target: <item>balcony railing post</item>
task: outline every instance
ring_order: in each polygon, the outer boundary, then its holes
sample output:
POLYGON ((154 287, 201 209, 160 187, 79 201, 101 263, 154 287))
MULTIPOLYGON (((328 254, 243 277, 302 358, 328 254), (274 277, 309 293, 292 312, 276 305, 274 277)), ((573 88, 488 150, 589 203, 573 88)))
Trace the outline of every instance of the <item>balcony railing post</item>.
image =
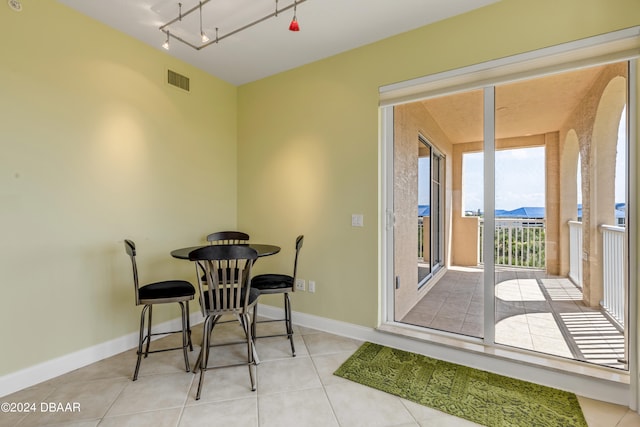
POLYGON ((582 270, 583 266, 582 259, 582 254, 583 250, 582 245, 582 223, 577 221, 568 221, 569 229, 569 248, 570 252, 569 257, 570 264, 569 277, 575 284, 581 288, 583 287, 582 278, 582 270))
POLYGON ((613 319, 615 319, 623 328, 625 323, 625 301, 626 297, 625 278, 625 228, 616 226, 602 225, 600 228, 602 233, 603 251, 603 288, 604 293, 602 306, 613 319))
POLYGON ((478 255, 478 264, 483 264, 484 262, 483 251, 482 252, 483 244, 483 235, 484 221, 481 219, 479 219, 478 224, 478 249, 477 251, 478 255))

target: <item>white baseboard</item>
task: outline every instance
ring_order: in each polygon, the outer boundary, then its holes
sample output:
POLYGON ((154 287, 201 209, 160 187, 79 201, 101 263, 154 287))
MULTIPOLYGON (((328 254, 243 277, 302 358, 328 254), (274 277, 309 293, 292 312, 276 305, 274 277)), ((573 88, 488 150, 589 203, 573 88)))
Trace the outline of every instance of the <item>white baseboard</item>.
MULTIPOLYGON (((44 362, 0 377, 0 396, 4 396, 72 371, 136 347, 138 343, 138 331, 118 338, 44 362)), ((153 326, 153 332, 165 332, 175 330, 180 330, 182 321, 178 318, 153 326)), ((191 327, 203 321, 202 315, 198 312, 190 315, 191 327)))
MULTIPOLYGON (((582 396, 626 406, 630 404, 629 385, 614 381, 609 381, 527 364, 494 355, 475 353, 463 348, 456 348, 383 331, 376 329, 303 313, 293 312, 293 321, 296 325, 310 328, 362 341, 368 341, 484 370, 569 391, 582 396)), ((138 332, 131 334, 36 365, 4 376, 0 378, 0 396, 4 396, 133 348, 137 345, 138 332)), ((258 315, 270 318, 283 318, 282 308, 259 304, 258 315)), ((180 329, 179 318, 153 327, 155 331, 167 331, 180 329)), ((191 317, 192 326, 202 322, 202 314, 194 313, 191 317)))

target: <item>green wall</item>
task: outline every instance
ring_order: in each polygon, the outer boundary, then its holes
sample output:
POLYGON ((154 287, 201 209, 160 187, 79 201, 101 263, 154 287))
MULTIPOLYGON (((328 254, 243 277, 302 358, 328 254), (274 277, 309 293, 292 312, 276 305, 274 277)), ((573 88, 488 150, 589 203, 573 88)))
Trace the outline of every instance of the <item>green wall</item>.
MULTIPOLYGON (((563 43, 640 24, 640 2, 633 0, 503 0, 492 5, 240 87, 238 100, 239 190, 238 220, 240 227, 265 240, 292 247, 296 233, 306 234, 299 275, 317 282, 316 294, 295 293, 293 303, 294 310, 374 328, 378 321, 379 279, 379 195, 378 90, 381 86, 563 43), (365 228, 352 228, 350 222, 352 213, 364 214, 365 228)), ((280 257, 278 268, 287 268, 293 252, 280 257)), ((256 270, 276 261, 274 257, 256 270)))
MULTIPOLYGON (((193 268, 188 262, 171 259, 169 250, 199 242, 212 230, 236 226, 237 212, 236 88, 50 0, 23 2, 23 12, 15 13, 4 2, 0 7, 0 53, 0 118, 0 222, 2 241, 0 248, 0 334, 3 348, 0 376, 132 333, 137 329, 140 309, 135 307, 130 263, 124 251, 123 238, 132 238, 139 246, 141 280, 150 281, 173 276, 193 280, 193 268), (191 77, 191 93, 185 93, 165 83, 167 67, 191 77)), ((158 322, 179 316, 178 306, 153 310, 158 322)))

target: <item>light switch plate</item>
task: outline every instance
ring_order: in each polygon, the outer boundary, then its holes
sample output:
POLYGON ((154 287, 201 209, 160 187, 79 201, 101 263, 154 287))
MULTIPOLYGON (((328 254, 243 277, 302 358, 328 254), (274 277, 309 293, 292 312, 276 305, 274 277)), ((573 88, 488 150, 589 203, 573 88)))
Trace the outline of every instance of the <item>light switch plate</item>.
POLYGON ((361 214, 352 214, 352 221, 351 225, 354 227, 362 227, 364 226, 363 221, 363 215, 361 214))

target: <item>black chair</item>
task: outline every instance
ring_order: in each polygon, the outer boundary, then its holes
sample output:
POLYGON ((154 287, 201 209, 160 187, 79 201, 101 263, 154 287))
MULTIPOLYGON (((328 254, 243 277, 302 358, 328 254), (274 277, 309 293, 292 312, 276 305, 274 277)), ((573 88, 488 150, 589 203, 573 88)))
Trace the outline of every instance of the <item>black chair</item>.
MULTIPOLYGON (((244 244, 248 244, 249 239, 249 235, 247 233, 236 231, 222 231, 218 232, 212 233, 207 236, 207 241, 212 245, 225 245, 244 244)), ((202 276, 203 280, 207 279, 203 276, 202 276)))
POLYGON ((183 349, 186 371, 190 371, 187 349, 193 350, 191 339, 191 334, 189 316, 189 301, 194 299, 195 289, 193 285, 187 281, 181 280, 172 280, 150 283, 143 286, 139 286, 139 280, 136 259, 136 247, 133 241, 126 239, 124 243, 125 249, 131 260, 133 269, 133 276, 135 291, 135 306, 144 305, 141 314, 137 361, 132 381, 137 381, 142 355, 147 356, 152 353, 183 349), (160 333, 152 333, 152 310, 154 304, 164 304, 167 303, 179 303, 181 311, 182 330, 160 333), (150 345, 151 337, 157 335, 165 335, 174 333, 182 333, 183 342, 181 347, 177 347, 150 351, 150 345), (145 326, 145 314, 148 314, 147 335, 144 334, 145 326), (142 351, 146 341, 146 349, 142 351))
POLYGON ((212 233, 207 236, 207 241, 211 244, 247 244, 249 240, 249 235, 243 232, 235 231, 223 231, 219 232, 212 233))
POLYGON ((260 291, 260 294, 284 294, 284 319, 274 319, 257 321, 257 305, 254 311, 254 315, 252 327, 254 339, 281 336, 287 336, 290 341, 292 354, 295 358, 295 348, 293 338, 293 333, 291 309, 291 305, 289 293, 295 291, 295 286, 299 253, 303 245, 304 235, 296 237, 294 266, 292 276, 284 274, 263 274, 253 277, 251 287, 260 291), (258 336, 256 331, 257 323, 277 322, 279 321, 285 321, 286 333, 282 334, 258 336))
MULTIPOLYGON (((254 371, 257 365, 251 332, 251 309, 254 307, 260 292, 251 288, 251 269, 254 262, 257 258, 257 251, 245 245, 212 245, 195 250, 189 254, 189 259, 196 262, 196 268, 204 270, 204 275, 198 274, 199 281, 200 303, 202 313, 205 318, 201 351, 193 371, 200 367, 200 377, 196 396, 196 400, 200 399, 205 370, 233 366, 248 365, 252 390, 256 391, 256 380, 254 371), (242 326, 244 332, 247 346, 247 362, 228 365, 208 367, 208 362, 211 344, 211 337, 214 327, 223 315, 233 314, 242 326)), ((237 344, 241 342, 226 342, 220 345, 237 344)))

